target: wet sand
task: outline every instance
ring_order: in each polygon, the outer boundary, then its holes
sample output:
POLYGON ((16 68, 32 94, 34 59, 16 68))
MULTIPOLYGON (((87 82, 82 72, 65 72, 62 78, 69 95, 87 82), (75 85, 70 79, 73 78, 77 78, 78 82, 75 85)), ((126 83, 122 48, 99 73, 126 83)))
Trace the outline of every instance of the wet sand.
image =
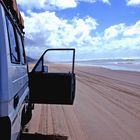
MULTIPOLYGON (((109 140, 140 140, 140 73, 136 72, 120 71, 111 70, 102 68, 92 67, 77 66, 75 71, 77 80, 76 83, 76 96, 75 101, 73 106, 63 105, 36 105, 34 110, 32 119, 28 125, 29 132, 22 136, 24 140, 31 139, 35 139, 42 140, 46 139, 51 140, 109 140)), ((66 66, 62 69, 66 70, 66 66)), ((63 68, 59 68, 60 70, 63 68)))

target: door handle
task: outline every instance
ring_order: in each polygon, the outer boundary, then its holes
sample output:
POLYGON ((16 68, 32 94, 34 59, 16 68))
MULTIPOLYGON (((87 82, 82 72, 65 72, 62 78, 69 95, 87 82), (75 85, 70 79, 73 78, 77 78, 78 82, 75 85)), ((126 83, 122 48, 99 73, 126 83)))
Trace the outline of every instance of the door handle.
POLYGON ((14 97, 14 103, 13 104, 14 108, 16 108, 19 102, 19 97, 20 96, 16 95, 14 97))

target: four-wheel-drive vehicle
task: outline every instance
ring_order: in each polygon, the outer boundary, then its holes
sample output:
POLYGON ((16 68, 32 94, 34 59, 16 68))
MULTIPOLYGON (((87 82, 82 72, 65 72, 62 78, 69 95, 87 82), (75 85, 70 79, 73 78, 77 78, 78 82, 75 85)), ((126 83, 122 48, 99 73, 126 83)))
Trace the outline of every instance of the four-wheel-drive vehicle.
POLYGON ((2 140, 17 140, 22 129, 30 120, 32 116, 32 111, 34 104, 38 103, 41 104, 63 104, 72 105, 74 101, 75 95, 75 78, 74 69, 75 49, 52 49, 46 50, 40 58, 31 72, 29 72, 24 47, 24 39, 25 33, 23 32, 24 26, 24 21, 17 7, 16 0, 0 0, 0 136, 2 140), (48 51, 54 51, 52 50, 59 51, 70 51, 73 53, 72 62, 72 68, 71 72, 65 73, 52 73, 48 72, 48 68, 46 64, 45 56, 48 51))

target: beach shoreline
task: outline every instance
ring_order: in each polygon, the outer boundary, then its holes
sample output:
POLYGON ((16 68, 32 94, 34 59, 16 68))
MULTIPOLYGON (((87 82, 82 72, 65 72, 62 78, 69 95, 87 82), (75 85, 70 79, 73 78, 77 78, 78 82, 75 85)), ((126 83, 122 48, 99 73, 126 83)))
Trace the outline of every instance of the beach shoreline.
MULTIPOLYGON (((33 113, 33 118, 30 123, 29 131, 28 133, 36 134, 37 133, 45 135, 53 135, 66 136, 68 140, 125 140, 123 139, 132 140, 140 140, 140 134, 139 132, 140 128, 140 73, 131 71, 112 70, 100 67, 87 66, 83 66, 75 65, 76 83, 76 97, 73 106, 61 105, 35 105, 35 109, 33 113), (36 112, 41 113, 36 116, 36 112)), ((66 69, 70 66, 66 65, 61 65, 61 67, 55 66, 51 68, 55 71, 62 70, 66 71, 66 69)))
POLYGON ((104 59, 106 60, 96 60, 82 61, 76 62, 77 65, 82 66, 89 66, 100 67, 109 69, 114 70, 118 70, 129 71, 133 71, 140 72, 140 60, 138 59, 125 59, 127 60, 123 59, 115 59, 117 60, 113 59, 114 60, 108 59, 104 59))

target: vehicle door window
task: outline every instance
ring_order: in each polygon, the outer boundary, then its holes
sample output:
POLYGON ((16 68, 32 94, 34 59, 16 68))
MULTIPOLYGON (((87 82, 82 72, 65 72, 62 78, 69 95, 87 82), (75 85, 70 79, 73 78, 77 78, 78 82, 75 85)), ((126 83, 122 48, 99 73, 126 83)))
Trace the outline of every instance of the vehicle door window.
POLYGON ((15 34, 15 30, 11 22, 8 18, 7 16, 6 18, 7 24, 8 34, 9 40, 10 50, 11 62, 14 63, 20 63, 20 59, 19 50, 16 40, 15 34))
POLYGON ((17 35, 18 43, 20 50, 21 63, 24 64, 25 64, 25 52, 22 39, 19 33, 18 32, 17 30, 17 35))
POLYGON ((35 72, 43 72, 43 59, 41 59, 38 64, 36 68, 35 67, 35 72))

